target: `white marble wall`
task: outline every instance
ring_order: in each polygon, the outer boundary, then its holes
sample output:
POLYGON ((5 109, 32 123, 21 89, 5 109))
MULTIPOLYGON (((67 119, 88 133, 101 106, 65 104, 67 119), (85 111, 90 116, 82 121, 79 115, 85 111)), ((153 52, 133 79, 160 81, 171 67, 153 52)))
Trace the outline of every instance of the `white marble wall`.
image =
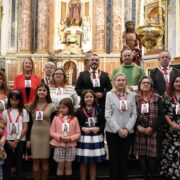
POLYGON ((8 40, 9 36, 8 35, 9 19, 9 0, 4 0, 3 3, 3 12, 2 17, 1 32, 1 55, 4 56, 7 54, 8 48, 8 40))
POLYGON ((172 2, 171 0, 169 5, 170 9, 168 15, 168 49, 170 53, 172 58, 176 56, 176 38, 177 40, 176 33, 176 1, 173 0, 172 2))

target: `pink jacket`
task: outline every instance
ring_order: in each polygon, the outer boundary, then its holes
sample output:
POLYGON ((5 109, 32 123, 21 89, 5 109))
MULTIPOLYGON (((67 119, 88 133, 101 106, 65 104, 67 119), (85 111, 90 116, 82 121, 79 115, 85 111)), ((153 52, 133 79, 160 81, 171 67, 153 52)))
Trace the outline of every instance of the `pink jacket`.
POLYGON ((77 145, 76 141, 80 138, 80 127, 77 119, 75 116, 69 123, 69 131, 67 135, 68 136, 70 137, 71 141, 69 142, 65 142, 61 140, 60 139, 61 136, 63 136, 62 127, 62 123, 63 123, 60 119, 61 116, 62 118, 62 115, 57 115, 59 116, 55 116, 51 125, 50 130, 50 135, 53 139, 50 142, 51 145, 56 146, 70 146, 72 147, 77 145))

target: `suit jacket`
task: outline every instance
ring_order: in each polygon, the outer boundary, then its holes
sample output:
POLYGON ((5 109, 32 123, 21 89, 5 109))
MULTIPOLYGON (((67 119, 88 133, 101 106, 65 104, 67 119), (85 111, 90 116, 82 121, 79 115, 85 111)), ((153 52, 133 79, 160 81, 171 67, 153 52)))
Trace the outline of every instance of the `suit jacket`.
MULTIPOLYGON (((160 68, 156 68, 152 70, 151 69, 150 76, 151 77, 153 81, 154 87, 155 92, 156 92, 160 95, 162 96, 166 90, 166 83, 164 77, 162 73, 159 69, 160 68)), ((172 79, 176 76, 174 75, 180 74, 180 70, 175 68, 172 68, 172 70, 170 74, 170 81, 172 81, 172 79)))
POLYGON ((39 76, 33 75, 32 75, 30 79, 31 81, 31 86, 29 100, 27 101, 25 86, 25 76, 23 75, 16 75, 14 81, 14 89, 17 89, 21 91, 23 98, 24 105, 25 104, 29 104, 33 102, 34 100, 36 90, 37 86, 41 83, 41 80, 39 76))
POLYGON ((85 72, 81 72, 76 83, 75 89, 78 95, 81 96, 83 91, 87 89, 91 89, 92 90, 96 93, 99 92, 103 93, 103 97, 98 100, 98 102, 104 110, 105 102, 106 93, 112 89, 112 86, 109 78, 108 73, 101 71, 100 80, 100 87, 93 87, 92 81, 91 80, 90 73, 87 71, 83 71, 85 72))

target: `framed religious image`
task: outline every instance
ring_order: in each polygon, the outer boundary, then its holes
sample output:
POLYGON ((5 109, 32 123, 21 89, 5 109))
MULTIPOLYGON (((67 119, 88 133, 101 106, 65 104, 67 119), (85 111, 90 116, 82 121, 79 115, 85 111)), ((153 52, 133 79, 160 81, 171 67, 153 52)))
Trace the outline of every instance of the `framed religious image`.
POLYGON ((5 109, 5 105, 4 100, 0 100, 0 113, 2 113, 5 109))
POLYGON ((67 134, 69 131, 69 123, 62 123, 62 131, 64 135, 68 135, 67 134))
POLYGON ((180 115, 180 105, 178 103, 176 106, 176 115, 180 115))
POLYGON ((13 123, 15 122, 11 123, 10 122, 10 126, 9 129, 10 127, 9 131, 11 135, 16 134, 18 134, 18 123, 13 123))
POLYGON ((128 100, 120 100, 120 110, 123 111, 127 111, 128 110, 127 101, 128 100))
POLYGON ((95 117, 89 117, 88 120, 88 126, 91 127, 95 127, 96 121, 97 123, 97 118, 95 117))
POLYGON ((141 106, 141 112, 142 114, 149 113, 149 104, 147 103, 143 104, 141 106))
POLYGON ((43 120, 43 111, 36 111, 36 120, 43 120))

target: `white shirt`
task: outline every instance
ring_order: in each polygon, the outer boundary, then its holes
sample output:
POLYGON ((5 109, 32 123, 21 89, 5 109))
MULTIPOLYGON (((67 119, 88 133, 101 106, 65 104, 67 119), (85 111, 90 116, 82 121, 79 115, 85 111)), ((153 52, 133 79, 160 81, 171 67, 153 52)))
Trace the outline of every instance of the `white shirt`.
MULTIPOLYGON (((6 126, 7 128, 7 138, 5 139, 9 140, 13 140, 20 139, 21 133, 22 133, 23 125, 24 122, 29 122, 29 115, 26 109, 23 109, 23 113, 22 114, 19 118, 17 123, 18 127, 18 133, 16 134, 10 134, 10 120, 8 116, 7 110, 3 111, 3 115, 5 122, 6 120, 7 126, 6 126)), ((19 113, 18 109, 11 108, 10 115, 12 119, 12 122, 15 122, 17 117, 19 114, 19 113)), ((26 139, 25 135, 21 140, 21 141, 25 141, 26 139)))

